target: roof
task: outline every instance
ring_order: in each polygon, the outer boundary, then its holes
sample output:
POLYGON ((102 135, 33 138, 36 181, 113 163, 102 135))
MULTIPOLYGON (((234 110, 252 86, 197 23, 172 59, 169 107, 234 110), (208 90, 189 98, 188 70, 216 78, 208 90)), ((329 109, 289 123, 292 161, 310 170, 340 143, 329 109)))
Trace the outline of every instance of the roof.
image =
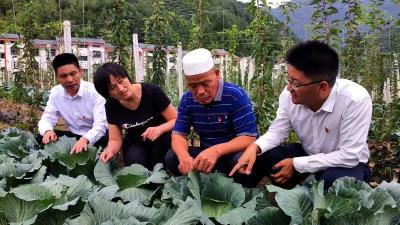
POLYGON ((211 52, 214 56, 217 55, 229 55, 229 52, 223 49, 212 49, 211 52))
MULTIPOLYGON (((77 44, 75 43, 88 44, 106 44, 106 42, 101 38, 82 38, 72 37, 71 40, 71 42, 77 44)), ((57 37, 56 40, 60 42, 64 41, 63 40, 63 37, 57 37)))
MULTIPOLYGON (((154 50, 155 46, 154 44, 138 43, 139 47, 139 48, 149 50, 151 51, 154 50)), ((175 47, 173 46, 168 45, 167 47, 167 51, 171 51, 175 49, 175 47)))
POLYGON ((33 42, 34 45, 39 47, 43 46, 44 47, 48 45, 49 45, 53 47, 57 46, 57 41, 55 40, 46 40, 38 39, 34 39, 33 42))
POLYGON ((0 38, 5 39, 18 39, 20 38, 19 35, 10 33, 2 33, 4 34, 0 34, 0 38))

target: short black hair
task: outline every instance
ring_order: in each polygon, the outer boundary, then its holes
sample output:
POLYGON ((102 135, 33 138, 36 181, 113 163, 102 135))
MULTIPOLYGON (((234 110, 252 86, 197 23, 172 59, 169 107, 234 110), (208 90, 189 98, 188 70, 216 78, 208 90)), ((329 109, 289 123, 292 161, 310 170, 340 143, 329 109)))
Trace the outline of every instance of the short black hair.
POLYGON ((339 63, 339 58, 337 52, 331 47, 329 45, 319 41, 313 40, 299 43, 290 49, 287 53, 285 57, 286 63, 293 66, 300 71, 304 72, 305 76, 309 78, 313 81, 320 81, 324 80, 328 82, 330 86, 334 85, 338 73, 339 63))
POLYGON ((76 68, 80 69, 79 61, 75 55, 71 53, 63 53, 58 55, 53 59, 52 64, 53 68, 57 75, 57 69, 62 66, 70 64, 72 64, 76 66, 76 68))
POLYGON ((124 78, 128 78, 131 83, 132 83, 127 71, 120 65, 116 63, 109 62, 104 64, 97 69, 95 73, 93 81, 96 91, 106 99, 110 97, 109 93, 110 79, 111 76, 124 78))

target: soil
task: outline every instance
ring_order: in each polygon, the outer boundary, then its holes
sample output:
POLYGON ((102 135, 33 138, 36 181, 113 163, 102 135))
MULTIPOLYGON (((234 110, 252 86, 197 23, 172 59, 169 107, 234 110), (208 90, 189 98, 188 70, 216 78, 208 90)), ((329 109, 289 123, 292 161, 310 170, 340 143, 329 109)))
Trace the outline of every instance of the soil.
POLYGON ((0 130, 2 130, 8 127, 9 127, 9 125, 4 123, 0 122, 0 130))
MULTIPOLYGON (((32 109, 32 107, 27 104, 22 104, 7 100, 0 99, 0 130, 10 127, 17 127, 20 125, 26 125, 31 122, 35 123, 38 121, 31 121, 32 114, 36 115, 37 119, 40 119, 43 110, 37 109, 32 109)), ((68 130, 64 124, 62 118, 57 125, 57 129, 68 130)))
POLYGON ((35 114, 37 115, 41 115, 41 111, 37 109, 32 111, 32 109, 29 105, 16 103, 8 100, 2 100, 4 99, 0 100, 0 123, 4 126, 13 126, 17 123, 28 123, 33 112, 37 113, 35 114))

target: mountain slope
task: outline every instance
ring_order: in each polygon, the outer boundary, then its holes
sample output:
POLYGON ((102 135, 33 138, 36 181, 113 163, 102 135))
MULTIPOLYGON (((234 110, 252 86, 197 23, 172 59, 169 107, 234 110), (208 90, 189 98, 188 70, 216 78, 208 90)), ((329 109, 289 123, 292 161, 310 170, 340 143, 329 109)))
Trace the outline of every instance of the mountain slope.
MULTIPOLYGON (((305 26, 309 25, 311 21, 311 16, 314 10, 313 6, 307 3, 311 1, 297 0, 291 1, 297 3, 302 6, 295 10, 292 16, 292 21, 289 26, 299 39, 310 39, 310 28, 307 29, 305 26)), ((379 8, 389 16, 399 19, 400 7, 395 5, 395 4, 388 0, 385 0, 383 5, 379 8)), ((344 18, 345 13, 347 10, 345 4, 341 3, 337 3, 333 5, 338 9, 339 13, 331 19, 340 19, 344 18)), ((271 9, 271 14, 279 20, 282 21, 284 20, 279 8, 271 9)), ((370 2, 367 0, 362 0, 362 4, 366 5, 370 2)))

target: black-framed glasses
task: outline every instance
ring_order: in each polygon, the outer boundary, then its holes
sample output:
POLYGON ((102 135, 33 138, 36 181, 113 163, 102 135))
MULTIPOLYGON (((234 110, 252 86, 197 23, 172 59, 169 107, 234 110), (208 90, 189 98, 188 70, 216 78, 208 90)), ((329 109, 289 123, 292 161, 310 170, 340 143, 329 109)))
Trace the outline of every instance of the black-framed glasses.
POLYGON ((309 83, 303 84, 297 83, 297 81, 295 81, 289 78, 286 78, 286 82, 291 85, 292 89, 296 91, 301 87, 307 86, 320 83, 324 81, 326 80, 314 81, 313 81, 309 83))

